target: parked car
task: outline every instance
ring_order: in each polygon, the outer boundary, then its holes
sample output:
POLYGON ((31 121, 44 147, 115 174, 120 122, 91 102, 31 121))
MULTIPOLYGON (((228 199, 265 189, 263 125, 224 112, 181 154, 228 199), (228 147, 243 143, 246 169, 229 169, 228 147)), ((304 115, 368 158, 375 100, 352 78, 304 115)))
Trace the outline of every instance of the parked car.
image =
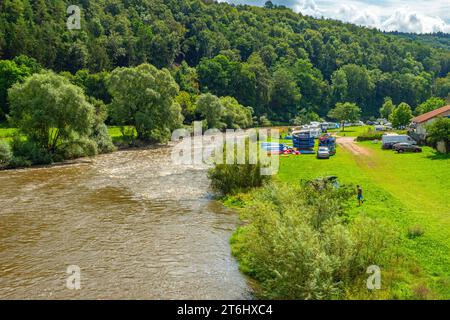
POLYGON ((408 135, 388 134, 384 134, 382 138, 382 148, 385 149, 392 149, 395 144, 404 143, 408 143, 413 145, 417 145, 416 141, 409 136, 408 135))
POLYGON ((320 159, 329 159, 331 155, 328 147, 319 147, 317 154, 317 158, 320 159))
POLYGON ((422 152, 422 148, 410 143, 398 143, 393 146, 393 150, 397 151, 398 153, 411 152, 415 152, 417 153, 422 152))

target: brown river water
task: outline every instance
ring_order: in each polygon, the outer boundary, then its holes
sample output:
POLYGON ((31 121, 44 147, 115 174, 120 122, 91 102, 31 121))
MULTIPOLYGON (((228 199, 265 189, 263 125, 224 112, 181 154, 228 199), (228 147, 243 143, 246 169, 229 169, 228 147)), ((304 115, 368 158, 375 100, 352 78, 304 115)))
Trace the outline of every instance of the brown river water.
POLYGON ((229 238, 239 222, 237 215, 211 199, 206 169, 171 165, 170 148, 124 151, 100 156, 92 160, 70 165, 0 172, 0 298, 9 299, 247 299, 252 297, 251 290, 230 253, 229 238), (80 266, 80 290, 71 290, 66 287, 67 269, 71 265, 80 266))

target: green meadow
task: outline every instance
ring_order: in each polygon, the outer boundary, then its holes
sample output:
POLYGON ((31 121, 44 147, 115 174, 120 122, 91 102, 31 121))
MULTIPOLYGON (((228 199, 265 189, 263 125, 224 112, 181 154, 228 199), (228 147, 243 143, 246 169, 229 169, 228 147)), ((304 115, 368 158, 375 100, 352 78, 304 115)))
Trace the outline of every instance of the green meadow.
MULTIPOLYGON (((6 123, 0 123, 0 140, 11 141, 12 141, 13 138, 19 134, 17 129, 9 127, 6 123)), ((108 129, 109 134, 114 142, 120 143, 123 139, 122 133, 121 131, 121 127, 117 126, 112 126, 108 127, 108 129)), ((132 127, 126 126, 128 127, 123 127, 125 128, 125 132, 128 134, 132 127)), ((134 133, 136 137, 136 133, 134 132, 134 133)))
POLYGON ((392 151, 382 150, 380 144, 364 142, 357 145, 368 150, 366 155, 356 155, 339 146, 337 155, 329 160, 318 160, 312 155, 282 157, 280 161, 280 170, 277 179, 286 182, 296 183, 300 180, 328 176, 338 176, 341 184, 361 185, 364 191, 365 203, 359 208, 356 202, 350 210, 352 216, 363 214, 388 221, 401 232, 401 240, 398 246, 398 258, 388 271, 388 275, 393 296, 401 298, 406 297, 450 299, 450 293, 450 156, 437 154, 432 148, 425 147, 422 154, 398 154, 392 151))

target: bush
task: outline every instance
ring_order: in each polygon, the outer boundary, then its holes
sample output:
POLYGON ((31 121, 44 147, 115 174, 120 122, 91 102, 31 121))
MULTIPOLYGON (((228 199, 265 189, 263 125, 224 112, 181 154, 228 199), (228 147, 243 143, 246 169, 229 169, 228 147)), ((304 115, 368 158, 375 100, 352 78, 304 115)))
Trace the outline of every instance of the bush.
POLYGON ((13 156, 10 162, 9 163, 9 167, 12 168, 24 168, 29 167, 33 164, 32 161, 31 161, 27 159, 26 158, 13 156))
POLYGON ((431 124, 427 126, 428 138, 427 138, 429 142, 436 145, 436 144, 440 142, 444 142, 446 145, 450 145, 450 118, 439 117, 438 119, 431 124))
POLYGON ((421 226, 417 225, 416 226, 410 227, 408 230, 408 231, 407 235, 409 239, 414 239, 422 236, 425 232, 421 226))
POLYGON ((45 148, 40 146, 33 141, 28 140, 24 141, 20 140, 20 138, 14 138, 12 145, 13 155, 13 160, 10 166, 16 167, 29 166, 29 164, 40 165, 51 164, 53 161, 52 156, 45 148))
POLYGON ((245 164, 238 164, 237 161, 238 158, 236 149, 234 149, 235 155, 235 162, 232 164, 227 164, 227 158, 226 143, 223 149, 223 164, 215 164, 215 166, 208 171, 208 176, 211 181, 211 186, 213 190, 222 194, 223 195, 232 195, 241 192, 245 192, 253 188, 260 187, 264 184, 264 182, 270 180, 269 176, 262 175, 262 165, 258 159, 257 164, 249 164, 249 141, 248 137, 245 141, 245 164))
POLYGON ((358 136, 357 139, 358 142, 368 141, 381 140, 384 134, 384 133, 369 132, 358 136))
POLYGON ((298 186, 275 184, 269 184, 257 191, 251 204, 243 210, 242 216, 249 224, 239 229, 232 238, 232 251, 241 264, 241 270, 258 280, 261 286, 259 294, 262 298, 277 299, 337 299, 345 297, 346 292, 362 277, 366 277, 367 267, 371 265, 385 266, 394 234, 390 228, 382 223, 366 217, 359 217, 350 223, 346 220, 346 208, 354 190, 352 186, 335 187, 330 183, 303 184, 298 186))
POLYGON ((62 146, 59 155, 61 155, 63 159, 74 159, 89 156, 94 156, 98 154, 98 148, 96 142, 90 139, 83 138, 78 140, 68 143, 62 146))
POLYGON ((261 175, 261 165, 259 164, 254 165, 246 163, 245 165, 231 164, 232 165, 224 164, 217 165, 208 171, 208 176, 211 181, 211 185, 214 191, 220 192, 224 195, 228 195, 248 191, 249 189, 262 186, 264 182, 270 177, 261 175))
POLYGON ((259 118, 259 125, 262 127, 270 127, 272 126, 272 122, 270 121, 266 115, 264 115, 259 118))
POLYGON ((103 123, 101 123, 95 127, 94 130, 92 137, 93 141, 97 144, 97 148, 99 153, 108 153, 116 151, 117 148, 115 147, 109 134, 107 126, 103 123))
POLYGON ((4 141, 0 141, 0 167, 3 166, 8 165, 12 158, 12 153, 10 145, 6 142, 4 141))

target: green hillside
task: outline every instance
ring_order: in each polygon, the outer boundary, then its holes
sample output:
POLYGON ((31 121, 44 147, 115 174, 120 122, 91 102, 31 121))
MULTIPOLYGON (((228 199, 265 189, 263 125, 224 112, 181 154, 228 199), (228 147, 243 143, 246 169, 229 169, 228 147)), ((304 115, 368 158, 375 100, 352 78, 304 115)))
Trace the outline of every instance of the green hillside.
MULTIPOLYGON (((307 111, 326 116, 330 108, 338 102, 355 102, 363 109, 363 117, 376 116, 385 97, 391 97, 396 105, 404 101, 414 108, 429 97, 437 95, 446 98, 449 90, 450 52, 446 46, 440 50, 434 45, 336 21, 316 19, 298 14, 289 9, 268 4, 264 8, 196 0, 117 0, 81 1, 81 30, 69 30, 66 25, 68 15, 66 11, 71 2, 60 0, 47 1, 5 0, 0 3, 0 59, 12 59, 22 54, 36 59, 43 67, 59 71, 68 71, 74 74, 85 68, 91 73, 109 71, 119 66, 135 66, 147 61, 159 68, 170 68, 182 90, 194 95, 205 91, 220 96, 233 96, 243 105, 252 107, 258 117, 266 114, 271 120, 286 122, 298 115, 299 111, 307 111)), ((96 98, 108 99, 108 93, 97 93, 96 98)), ((3 109, 7 114, 6 101, 2 101, 3 109)), ((91 88, 82 83, 89 94, 91 88)))

